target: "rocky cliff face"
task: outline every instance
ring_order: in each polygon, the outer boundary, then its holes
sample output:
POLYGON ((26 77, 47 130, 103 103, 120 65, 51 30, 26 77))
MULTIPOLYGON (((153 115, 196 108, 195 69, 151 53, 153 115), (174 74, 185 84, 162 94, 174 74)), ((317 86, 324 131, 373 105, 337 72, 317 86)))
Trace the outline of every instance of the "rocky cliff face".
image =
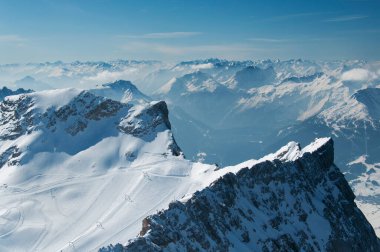
POLYGON ((195 193, 190 199, 171 203, 168 209, 144 219, 143 226, 138 238, 133 240, 125 247, 118 245, 101 249, 101 251, 380 251, 380 243, 371 226, 353 201, 355 197, 344 177, 334 163, 333 141, 331 139, 321 144, 316 143, 302 150, 296 145, 292 146, 292 151, 286 150, 287 159, 260 162, 252 167, 243 168, 235 174, 229 172, 204 189, 195 193))
POLYGON ((45 128, 55 132, 59 126, 64 126, 65 132, 74 135, 83 130, 87 127, 88 121, 93 120, 98 120, 115 115, 122 107, 131 107, 115 101, 96 96, 90 93, 83 91, 73 98, 69 103, 57 108, 52 106, 43 111, 38 107, 38 103, 35 96, 26 94, 5 99, 0 105, 2 110, 0 113, 2 134, 0 136, 0 140, 12 140, 24 134, 29 134, 33 131, 45 128))

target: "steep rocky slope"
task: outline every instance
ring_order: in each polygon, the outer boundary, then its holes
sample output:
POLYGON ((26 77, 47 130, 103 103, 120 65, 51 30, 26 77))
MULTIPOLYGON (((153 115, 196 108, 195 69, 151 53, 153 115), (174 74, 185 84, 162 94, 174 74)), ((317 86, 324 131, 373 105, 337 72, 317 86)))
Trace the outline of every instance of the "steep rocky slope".
POLYGON ((380 186, 378 182, 380 175, 380 148, 379 144, 380 132, 380 118, 379 114, 380 100, 380 88, 367 88, 359 90, 352 95, 348 100, 344 100, 309 119, 282 130, 278 135, 277 140, 277 144, 269 148, 276 148, 293 139, 299 141, 304 144, 319 136, 331 135, 335 140, 336 150, 335 157, 336 163, 342 170, 358 198, 359 205, 374 227, 378 235, 380 234, 380 222, 378 221, 380 214, 380 186))
POLYGON ((334 163, 333 143, 331 139, 320 139, 301 150, 297 144, 292 143, 275 154, 275 160, 259 162, 251 167, 243 168, 235 173, 227 173, 204 189, 195 193, 189 198, 171 203, 167 209, 144 219, 139 237, 133 240, 124 248, 119 245, 101 249, 101 251, 380 251, 380 243, 374 231, 354 202, 355 197, 344 177, 334 163))

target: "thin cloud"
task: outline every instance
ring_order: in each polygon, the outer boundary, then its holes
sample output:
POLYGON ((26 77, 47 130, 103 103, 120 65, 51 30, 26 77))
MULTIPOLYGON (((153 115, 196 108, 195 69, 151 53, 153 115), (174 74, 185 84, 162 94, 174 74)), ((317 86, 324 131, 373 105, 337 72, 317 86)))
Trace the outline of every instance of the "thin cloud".
POLYGON ((281 21, 293 19, 306 18, 304 17, 318 16, 323 15, 337 13, 335 12, 304 12, 302 13, 296 13, 285 15, 274 16, 263 20, 266 21, 281 21))
POLYGON ((372 79, 375 77, 374 74, 369 71, 365 69, 359 68, 354 68, 354 69, 347 71, 342 74, 341 79, 345 81, 367 81, 372 79))
POLYGON ((198 36, 202 34, 201 32, 166 32, 164 33, 150 33, 139 35, 127 35, 117 36, 121 38, 138 39, 165 39, 184 38, 198 36))
POLYGON ((19 43, 20 42, 24 42, 25 40, 25 38, 20 37, 22 36, 16 35, 11 34, 9 35, 0 35, 0 42, 15 42, 19 43))
POLYGON ((248 41, 256 42, 271 43, 275 44, 278 43, 293 43, 310 42, 329 41, 341 39, 342 38, 336 37, 297 37, 299 38, 287 39, 267 38, 249 38, 248 41))
POLYGON ((129 55, 129 57, 140 57, 143 55, 137 55, 136 52, 142 52, 152 58, 169 59, 179 59, 199 57, 213 57, 232 58, 234 59, 251 57, 256 54, 262 51, 268 50, 264 48, 258 48, 253 46, 249 44, 241 44, 237 43, 229 44, 214 44, 192 45, 186 45, 182 46, 169 44, 157 43, 149 43, 140 41, 138 42, 130 42, 121 46, 121 50, 129 55))
POLYGON ((368 16, 362 15, 352 15, 348 16, 341 16, 337 17, 324 20, 326 22, 345 22, 357 20, 368 18, 368 16))
POLYGON ((373 34, 380 33, 380 29, 355 29, 353 30, 341 30, 337 31, 337 33, 346 34, 358 34, 362 33, 367 34, 373 34))
POLYGON ((268 38, 249 38, 248 40, 253 42, 257 42, 274 43, 280 43, 292 41, 288 39, 284 39, 268 38))
POLYGON ((228 45, 218 44, 197 45, 191 46, 181 46, 171 45, 152 43, 130 43, 121 47, 126 51, 135 51, 136 49, 152 51, 165 54, 178 55, 193 53, 219 52, 227 51, 244 52, 252 51, 256 51, 257 49, 245 44, 226 44, 228 45))

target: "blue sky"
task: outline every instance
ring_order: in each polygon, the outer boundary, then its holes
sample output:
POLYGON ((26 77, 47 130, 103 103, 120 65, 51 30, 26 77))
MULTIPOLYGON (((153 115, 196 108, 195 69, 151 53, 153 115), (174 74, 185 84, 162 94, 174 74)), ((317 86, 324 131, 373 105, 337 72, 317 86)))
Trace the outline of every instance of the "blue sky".
POLYGON ((304 58, 320 60, 325 59, 355 59, 380 60, 380 0, 284 0, 280 1, 268 0, 264 1, 244 0, 115 0, 0 0, 0 63, 32 62, 55 61, 131 59, 150 59, 174 61, 213 57, 232 59, 275 59, 304 58))

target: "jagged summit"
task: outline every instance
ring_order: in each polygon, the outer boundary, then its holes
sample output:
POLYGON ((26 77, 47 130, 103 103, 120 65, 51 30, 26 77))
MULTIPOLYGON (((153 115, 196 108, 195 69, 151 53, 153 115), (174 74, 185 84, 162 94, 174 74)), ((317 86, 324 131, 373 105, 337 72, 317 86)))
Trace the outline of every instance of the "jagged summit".
POLYGON ((132 82, 123 80, 118 80, 114 82, 107 83, 90 90, 93 93, 97 95, 104 96, 111 99, 125 103, 130 103, 137 104, 146 103, 151 101, 151 99, 140 91, 137 88, 132 82))
POLYGON ((195 193, 188 199, 171 203, 168 209, 143 219, 143 227, 138 238, 133 240, 125 247, 118 245, 101 249, 100 251, 237 251, 380 251, 380 243, 373 230, 354 202, 355 197, 344 177, 333 163, 333 143, 331 139, 320 139, 301 150, 296 143, 291 143, 280 151, 283 161, 276 159, 260 162, 242 169, 235 173, 228 173, 215 181, 209 186, 195 193), (286 160, 285 155, 291 158, 286 160))
POLYGON ((134 91, 138 91, 137 87, 129 81, 125 80, 117 80, 117 81, 109 83, 104 84, 100 85, 103 87, 107 87, 116 90, 125 91, 129 89, 130 90, 134 91))
POLYGON ((1 101, 7 96, 15 95, 25 93, 29 93, 34 91, 30 89, 17 88, 19 89, 16 90, 12 90, 4 86, 0 90, 0 101, 1 101))
POLYGON ((234 89, 236 88, 241 89, 248 90, 255 87, 259 87, 265 85, 272 84, 276 78, 276 73, 273 67, 271 66, 263 69, 257 66, 249 66, 244 68, 236 73, 231 79, 226 82, 226 84, 229 88, 234 89))
POLYGON ((281 83, 291 82, 292 83, 308 83, 313 81, 318 78, 319 78, 324 75, 323 74, 322 72, 318 72, 313 74, 304 76, 296 76, 288 77, 281 81, 281 83))
POLYGON ((203 65, 210 64, 210 66, 215 67, 232 67, 241 66, 241 67, 254 65, 256 63, 257 65, 257 62, 251 61, 234 61, 222 59, 214 58, 210 58, 208 59, 187 61, 183 61, 179 63, 175 66, 175 68, 181 66, 190 66, 203 65))

